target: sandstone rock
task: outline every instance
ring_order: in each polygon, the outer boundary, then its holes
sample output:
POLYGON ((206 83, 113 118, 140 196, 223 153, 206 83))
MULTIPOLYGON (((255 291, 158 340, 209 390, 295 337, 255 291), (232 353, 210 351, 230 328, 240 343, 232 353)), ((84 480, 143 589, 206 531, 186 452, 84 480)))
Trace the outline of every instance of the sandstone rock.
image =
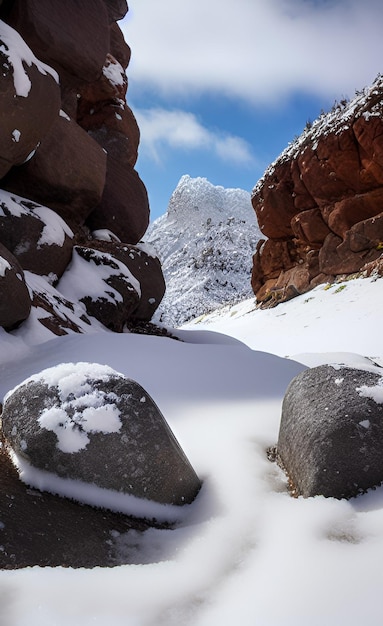
POLYGON ((383 206, 383 188, 380 188, 364 194, 358 194, 350 198, 346 198, 334 204, 331 211, 328 216, 328 225, 332 232, 338 235, 344 239, 351 228, 357 223, 373 217, 381 213, 383 206))
POLYGON ((297 212, 294 202, 294 187, 291 175, 290 164, 287 162, 281 164, 278 168, 270 169, 270 172, 266 172, 262 186, 257 187, 252 196, 252 203, 257 215, 258 223, 261 230, 269 239, 281 239, 292 236, 292 232, 290 223, 292 219, 297 212))
POLYGON ((90 11, 88 0, 77 0, 69 3, 57 2, 53 0, 14 0, 7 22, 17 30, 39 59, 51 65, 61 76, 64 72, 86 82, 92 82, 100 76, 105 59, 109 49, 109 20, 106 6, 102 0, 93 0, 90 11))
POLYGON ((128 5, 126 0, 104 0, 107 9, 109 20, 112 22, 120 20, 125 16, 128 11, 128 5))
POLYGON ((102 73, 98 80, 91 83, 86 83, 78 90, 79 94, 77 120, 83 128, 87 130, 93 127, 97 127, 103 124, 92 123, 92 116, 97 115, 98 109, 105 105, 105 102, 111 101, 115 105, 116 109, 123 109, 127 88, 127 78, 123 68, 120 64, 112 55, 108 54, 104 63, 102 73), (85 124, 83 120, 84 116, 89 116, 89 121, 85 124))
POLYGON ((57 281, 64 271, 71 258, 73 243, 73 232, 59 216, 47 207, 39 205, 25 198, 0 190, 0 241, 17 259, 24 270, 29 270, 43 276, 49 276, 52 282, 57 281))
POLYGON ((4 246, 0 244, 0 291, 1 295, 0 302, 0 326, 7 330, 11 330, 17 326, 28 317, 31 306, 31 300, 25 280, 23 271, 17 260, 4 246))
POLYGON ((383 460, 382 456, 383 436, 383 393, 382 378, 380 374, 343 367, 324 365, 303 372, 293 379, 288 388, 283 402, 281 423, 277 448, 278 459, 289 478, 294 495, 308 497, 318 495, 339 498, 349 498, 380 484, 383 480, 383 460))
POLYGON ((86 222, 91 231, 102 229, 108 229, 115 233, 120 240, 126 243, 136 244, 143 236, 149 224, 149 202, 145 186, 138 174, 131 165, 134 154, 134 148, 128 138, 116 131, 109 131, 102 129, 91 134, 107 152, 107 163, 106 180, 103 195, 100 203, 92 212, 86 222))
POLYGON ((99 204, 104 188, 106 172, 106 154, 94 140, 72 120, 66 114, 57 116, 55 123, 45 136, 33 159, 18 168, 14 168, 3 181, 3 187, 12 192, 17 193, 49 207, 54 210, 71 225, 82 224, 93 208, 99 204))
POLYGON ((351 248, 348 240, 343 241, 340 237, 330 233, 326 238, 322 247, 319 252, 319 271, 328 274, 351 274, 360 270, 362 266, 378 258, 382 252, 378 249, 364 249, 355 253, 351 248))
POLYGON ((319 264, 310 267, 310 288, 323 280, 326 275, 330 281, 334 276, 356 272, 379 257, 381 236, 380 220, 375 219, 382 213, 383 184, 383 79, 379 76, 370 89, 356 96, 350 103, 342 102, 327 114, 323 114, 294 141, 267 170, 254 189, 252 200, 261 230, 269 239, 268 245, 260 246, 253 257, 253 272, 252 285, 258 301, 262 301, 277 284, 284 283, 289 276, 293 282, 297 274, 286 266, 283 249, 288 247, 292 265, 310 265, 309 255, 319 250, 319 264), (370 219, 368 236, 364 231, 370 219))
POLYGON ((14 166, 23 163, 32 153, 49 130, 58 114, 60 106, 60 92, 57 75, 52 69, 39 61, 18 34, 4 22, 0 22, 0 63, 1 75, 0 98, 0 179, 14 166))
POLYGON ((86 363, 67 363, 41 372, 27 380, 6 396, 2 416, 4 434, 15 453, 34 467, 55 474, 64 479, 77 480, 109 490, 164 504, 181 505, 192 502, 202 485, 161 413, 149 395, 137 382, 128 379, 106 366, 86 363))
POLYGON ((117 159, 119 150, 125 167, 133 168, 137 160, 138 154, 138 148, 140 137, 140 133, 136 119, 131 109, 125 104, 124 106, 118 105, 118 107, 112 103, 101 107, 97 117, 92 116, 92 121, 88 118, 84 118, 85 128, 89 123, 89 133, 107 152, 111 156, 112 162, 117 159))
POLYGON ((92 248, 111 255, 114 258, 123 263, 138 282, 140 287, 140 297, 135 309, 131 313, 129 317, 130 321, 150 321, 153 315, 160 303, 165 293, 166 286, 160 262, 153 248, 146 244, 139 244, 135 246, 121 243, 94 240, 89 243, 92 248))
POLYGON ((110 52, 117 60, 125 70, 128 66, 130 61, 131 55, 131 50, 129 46, 125 41, 124 36, 120 28, 117 23, 113 22, 110 27, 110 52))
POLYGON ((326 237, 331 231, 323 219, 320 209, 318 208, 319 207, 302 211, 293 217, 291 221, 291 227, 295 237, 299 240, 311 246, 316 247, 321 245, 326 237))
POLYGON ((84 304, 87 314, 94 317, 108 328, 116 332, 122 332, 127 322, 139 304, 141 293, 140 283, 129 270, 127 266, 110 253, 98 251, 89 247, 75 246, 71 263, 58 285, 58 290, 69 300, 81 302, 84 304))

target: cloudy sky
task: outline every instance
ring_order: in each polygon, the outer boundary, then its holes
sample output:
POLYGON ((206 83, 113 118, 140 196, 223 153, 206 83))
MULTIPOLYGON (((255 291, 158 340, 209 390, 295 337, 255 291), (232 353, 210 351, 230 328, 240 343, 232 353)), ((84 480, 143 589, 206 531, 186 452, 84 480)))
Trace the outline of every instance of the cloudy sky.
POLYGON ((140 157, 136 167, 148 189, 153 220, 165 212, 171 194, 183 174, 206 177, 214 184, 251 190, 266 168, 296 135, 300 134, 307 121, 315 119, 322 110, 328 111, 334 102, 345 97, 352 98, 357 90, 369 85, 383 68, 383 2, 377 0, 235 0, 129 0, 129 12, 120 25, 132 50, 132 58, 128 71, 128 102, 136 115, 141 131, 140 157))

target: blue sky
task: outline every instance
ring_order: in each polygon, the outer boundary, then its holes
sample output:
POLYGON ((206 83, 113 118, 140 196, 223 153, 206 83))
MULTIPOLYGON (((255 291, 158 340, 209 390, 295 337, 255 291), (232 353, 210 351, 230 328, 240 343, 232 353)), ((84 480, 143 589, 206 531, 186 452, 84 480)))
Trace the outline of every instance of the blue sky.
POLYGON ((129 0, 129 12, 120 25, 132 50, 132 59, 127 71, 129 84, 127 100, 137 118, 141 132, 140 154, 136 168, 148 189, 152 220, 165 213, 170 196, 182 174, 205 177, 214 184, 251 190, 268 166, 295 136, 300 134, 308 120, 314 120, 322 110, 329 110, 335 100, 354 96, 355 90, 369 85, 383 68, 383 3, 378 0, 222 0, 129 0))

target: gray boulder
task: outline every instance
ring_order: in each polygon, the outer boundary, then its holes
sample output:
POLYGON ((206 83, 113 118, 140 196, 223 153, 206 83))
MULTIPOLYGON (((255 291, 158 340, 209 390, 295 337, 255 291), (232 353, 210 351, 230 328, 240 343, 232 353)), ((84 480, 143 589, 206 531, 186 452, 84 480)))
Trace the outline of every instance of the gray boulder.
POLYGON ((192 502, 202 485, 164 418, 152 399, 138 383, 125 377, 106 366, 86 363, 66 363, 43 371, 27 380, 5 397, 2 418, 4 435, 15 453, 34 467, 57 475, 62 478, 78 480, 103 488, 165 504, 180 505, 192 502))
POLYGON ((339 498, 349 498, 380 484, 383 480, 383 377, 376 373, 344 367, 323 365, 302 372, 291 382, 284 397, 281 422, 277 448, 277 460, 287 474, 294 495, 308 497, 318 495, 339 498))

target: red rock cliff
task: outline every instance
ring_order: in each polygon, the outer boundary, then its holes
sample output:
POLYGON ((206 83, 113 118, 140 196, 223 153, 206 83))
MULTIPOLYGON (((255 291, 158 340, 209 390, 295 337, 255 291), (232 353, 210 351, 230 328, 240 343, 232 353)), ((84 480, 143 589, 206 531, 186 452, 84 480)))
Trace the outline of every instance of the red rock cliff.
POLYGON ((268 239, 260 242, 253 258, 252 286, 257 299, 263 306, 272 305, 309 290, 318 284, 333 281, 336 276, 367 270, 381 257, 383 246, 383 77, 378 77, 372 87, 357 95, 352 101, 336 104, 330 113, 321 115, 312 125, 308 124, 302 135, 291 144, 267 170, 252 192, 252 201, 261 230, 268 239))

